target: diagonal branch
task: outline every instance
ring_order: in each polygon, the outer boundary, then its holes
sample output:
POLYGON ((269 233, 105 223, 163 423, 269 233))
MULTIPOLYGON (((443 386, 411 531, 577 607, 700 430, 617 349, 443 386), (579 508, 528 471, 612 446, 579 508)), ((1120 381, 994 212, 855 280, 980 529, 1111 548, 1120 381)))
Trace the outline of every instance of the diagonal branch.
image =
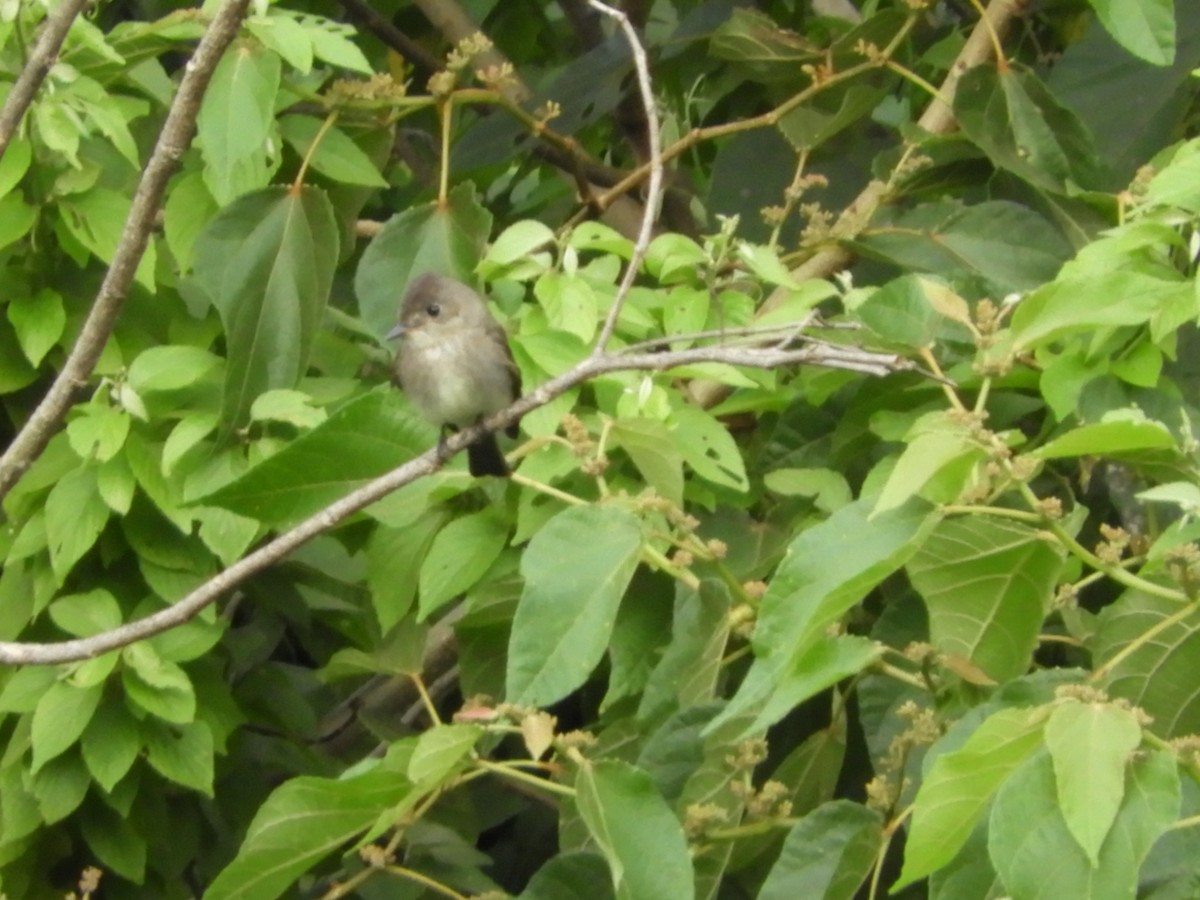
POLYGON ((33 50, 7 96, 0 112, 0 158, 4 154, 26 111, 33 101, 37 92, 57 58, 58 52, 76 18, 91 0, 67 0, 54 9, 45 21, 43 30, 33 50))
POLYGON ((751 368, 772 369, 804 364, 825 366, 879 376, 898 371, 914 371, 914 365, 898 356, 814 342, 796 348, 711 346, 666 352, 591 355, 569 371, 546 382, 484 422, 446 437, 442 452, 435 448, 350 493, 225 569, 173 605, 144 618, 89 637, 50 643, 0 642, 0 665, 56 664, 92 658, 182 625, 247 578, 273 565, 301 545, 393 491, 439 469, 452 456, 485 433, 500 430, 576 386, 605 373, 620 371, 661 371, 702 362, 714 362, 751 368))
MULTIPOLYGON (((1016 19, 1028 9, 1029 0, 991 0, 979 22, 975 26, 939 88, 936 96, 918 120, 918 125, 931 134, 947 134, 958 126, 951 106, 960 80, 969 69, 987 62, 993 56, 993 37, 1004 38, 1016 19)), ((842 212, 833 228, 833 233, 844 239, 854 237, 886 199, 886 185, 880 181, 872 181, 842 212)), ((849 266, 854 260, 853 254, 842 244, 833 244, 820 250, 791 271, 793 277, 801 281, 827 277, 849 266)), ((709 381, 695 381, 688 386, 688 393, 693 402, 705 407, 712 407, 728 394, 725 386, 709 381)), ((767 298, 756 314, 762 316, 777 308, 788 299, 789 292, 780 289, 767 298)))
POLYGON ((143 172, 112 262, 79 336, 51 388, 0 458, 0 501, 4 498, 49 442, 71 406, 73 392, 89 378, 112 329, 145 250, 169 178, 190 142, 201 102, 216 65, 238 32, 250 0, 225 0, 190 60, 157 142, 143 172))

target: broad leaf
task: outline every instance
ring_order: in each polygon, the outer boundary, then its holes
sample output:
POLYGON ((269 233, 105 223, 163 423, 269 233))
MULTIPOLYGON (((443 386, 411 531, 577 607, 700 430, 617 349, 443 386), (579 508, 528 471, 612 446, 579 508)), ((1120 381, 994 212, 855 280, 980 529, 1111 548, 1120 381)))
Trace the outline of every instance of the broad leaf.
POLYGON ((545 525, 531 540, 522 558, 521 571, 526 584, 513 621, 506 680, 508 700, 523 705, 539 706, 554 703, 582 685, 602 658, 616 618, 617 609, 638 563, 642 541, 641 525, 633 515, 614 506, 569 507, 545 525), (569 566, 571 579, 563 581, 564 566, 569 566))
POLYGON ((312 346, 321 325, 339 251, 339 234, 330 203, 324 193, 311 187, 296 191, 272 187, 241 198, 219 212, 196 240, 194 277, 219 312, 225 329, 228 357, 223 413, 227 429, 245 422, 254 398, 272 388, 293 388, 305 371, 312 346))
POLYGON ((576 798, 580 813, 593 839, 608 862, 615 894, 618 900, 643 900, 647 898, 671 898, 675 900, 691 900, 694 895, 691 862, 681 824, 644 772, 615 759, 581 764, 575 780, 576 798))

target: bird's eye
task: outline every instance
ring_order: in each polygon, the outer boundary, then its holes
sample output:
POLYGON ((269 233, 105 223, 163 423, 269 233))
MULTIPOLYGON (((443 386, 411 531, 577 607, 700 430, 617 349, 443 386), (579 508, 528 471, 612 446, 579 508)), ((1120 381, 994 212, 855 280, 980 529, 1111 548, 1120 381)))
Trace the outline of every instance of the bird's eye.
POLYGON ((429 316, 435 318, 439 315, 441 310, 439 304, 429 304, 425 310, 429 316))

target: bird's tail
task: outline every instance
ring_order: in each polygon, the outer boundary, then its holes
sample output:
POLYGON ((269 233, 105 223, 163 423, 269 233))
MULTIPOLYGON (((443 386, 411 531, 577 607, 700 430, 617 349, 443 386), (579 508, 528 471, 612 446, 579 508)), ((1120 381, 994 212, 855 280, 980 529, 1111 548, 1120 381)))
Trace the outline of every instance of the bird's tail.
POLYGON ((477 477, 487 475, 506 477, 510 475, 510 470, 493 434, 487 434, 467 447, 468 463, 470 474, 477 477))

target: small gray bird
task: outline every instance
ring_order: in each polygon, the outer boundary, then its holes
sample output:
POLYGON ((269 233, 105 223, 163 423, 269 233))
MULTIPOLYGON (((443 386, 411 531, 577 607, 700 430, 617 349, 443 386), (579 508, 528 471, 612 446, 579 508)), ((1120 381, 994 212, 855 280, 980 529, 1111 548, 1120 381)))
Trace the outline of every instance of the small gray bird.
MULTIPOLYGON (((483 299, 466 284, 431 273, 412 279, 404 296, 397 325, 386 337, 400 341, 393 368, 393 379, 423 416, 441 427, 463 428, 510 405, 520 392, 519 373, 513 361, 504 329, 491 315, 483 299)), ((492 433, 467 446, 469 470, 473 476, 507 476, 511 473, 492 433)), ((515 423, 506 430, 511 437, 518 435, 515 423)))

